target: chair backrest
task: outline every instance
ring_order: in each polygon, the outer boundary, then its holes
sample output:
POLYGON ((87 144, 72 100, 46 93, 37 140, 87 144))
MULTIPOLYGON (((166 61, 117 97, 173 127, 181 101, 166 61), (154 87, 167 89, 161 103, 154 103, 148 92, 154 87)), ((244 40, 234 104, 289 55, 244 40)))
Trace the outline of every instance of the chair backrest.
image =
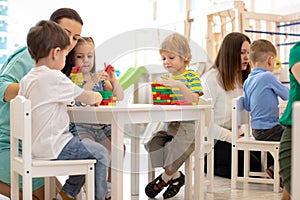
MULTIPOLYGON (((209 126, 212 118, 213 113, 212 111, 213 107, 211 108, 205 109, 205 125, 208 126, 209 126)), ((209 99, 202 98, 200 95, 198 104, 201 105, 212 105, 212 99, 209 98, 209 99)))
POLYGON ((211 105, 212 107, 210 108, 205 109, 205 119, 206 135, 204 136, 209 137, 213 137, 213 134, 211 128, 212 130, 212 125, 213 125, 212 123, 214 119, 213 118, 213 113, 214 115, 213 111, 212 99, 211 98, 207 99, 203 98, 200 96, 198 104, 201 105, 211 105), (210 134, 207 133, 212 133, 210 134))
POLYGON ((211 107, 206 108, 205 111, 205 139, 206 145, 202 145, 201 150, 200 148, 199 158, 205 157, 203 156, 213 150, 214 142, 213 126, 214 114, 213 110, 212 99, 211 98, 207 99, 200 97, 199 100, 198 104, 201 105, 211 105, 211 107))
POLYGON ((30 100, 26 99, 24 96, 18 95, 10 102, 10 120, 11 126, 10 124, 11 150, 11 159, 16 158, 14 157, 19 157, 25 168, 30 168, 32 159, 31 148, 31 104, 30 100), (22 155, 19 154, 19 143, 21 140, 22 150, 22 155))
POLYGON ((234 145, 236 141, 239 136, 239 128, 243 127, 243 132, 245 135, 245 137, 250 137, 251 130, 250 123, 250 117, 249 112, 244 109, 244 98, 242 96, 232 99, 232 142, 234 145))

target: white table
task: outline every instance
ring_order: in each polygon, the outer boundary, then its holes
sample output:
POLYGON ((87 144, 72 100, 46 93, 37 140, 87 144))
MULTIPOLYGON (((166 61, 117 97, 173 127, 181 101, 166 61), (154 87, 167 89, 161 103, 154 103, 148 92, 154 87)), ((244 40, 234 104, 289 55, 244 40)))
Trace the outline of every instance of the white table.
MULTIPOLYGON (((112 200, 119 200, 123 199, 123 137, 124 125, 126 124, 147 123, 152 122, 175 121, 194 120, 196 121, 195 140, 195 154, 198 157, 201 145, 204 137, 205 119, 205 108, 210 108, 210 105, 183 106, 169 105, 162 105, 164 106, 148 104, 132 104, 128 105, 107 106, 93 107, 69 107, 68 109, 71 122, 86 123, 92 123, 96 124, 101 123, 108 124, 112 124, 112 150, 111 148, 112 156, 111 164, 112 170, 112 200)), ((202 169, 204 168, 204 159, 199 159, 195 158, 195 176, 197 179, 204 180, 204 173, 202 169)), ((200 200, 204 199, 204 184, 200 184, 200 181, 195 181, 194 190, 194 199, 200 200)), ((138 187, 139 185, 138 178, 132 176, 132 186, 136 186, 132 190, 132 198, 136 199, 135 195, 138 195, 138 187)), ((138 137, 131 137, 132 139, 136 139, 136 141, 132 141, 132 144, 137 144, 138 137)), ((139 166, 132 166, 137 170, 139 166)))

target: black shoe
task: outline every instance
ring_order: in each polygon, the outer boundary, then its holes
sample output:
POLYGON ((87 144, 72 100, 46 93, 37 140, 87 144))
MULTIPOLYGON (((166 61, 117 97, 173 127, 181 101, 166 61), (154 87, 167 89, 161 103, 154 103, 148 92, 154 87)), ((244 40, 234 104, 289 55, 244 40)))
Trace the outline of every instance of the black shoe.
POLYGON ((164 187, 166 187, 169 183, 170 182, 166 183, 162 180, 162 175, 163 174, 159 175, 156 179, 149 183, 148 184, 145 188, 145 192, 146 194, 149 198, 153 198, 162 191, 164 187))
POLYGON ((180 177, 175 179, 173 179, 169 181, 169 185, 167 189, 166 190, 163 195, 164 199, 168 199, 174 197, 179 192, 181 187, 185 184, 185 177, 181 171, 180 172, 180 177))

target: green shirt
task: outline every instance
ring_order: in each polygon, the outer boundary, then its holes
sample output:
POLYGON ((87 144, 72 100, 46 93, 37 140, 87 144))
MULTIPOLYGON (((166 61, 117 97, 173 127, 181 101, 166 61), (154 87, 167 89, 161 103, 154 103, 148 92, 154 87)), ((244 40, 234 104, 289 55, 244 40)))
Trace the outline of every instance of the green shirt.
POLYGON ((13 83, 18 83, 30 70, 30 69, 34 67, 34 62, 29 53, 26 47, 21 47, 14 52, 3 65, 0 71, 0 116, 1 114, 0 121, 0 151, 6 150, 10 150, 10 103, 4 101, 4 94, 8 86, 13 83))
POLYGON ((298 42, 291 48, 289 58, 289 64, 290 76, 289 74, 290 81, 290 85, 289 100, 286 108, 284 113, 280 119, 280 123, 283 125, 292 125, 292 106, 295 101, 300 101, 300 85, 296 79, 295 78, 291 71, 292 67, 297 63, 300 62, 300 42, 298 42))

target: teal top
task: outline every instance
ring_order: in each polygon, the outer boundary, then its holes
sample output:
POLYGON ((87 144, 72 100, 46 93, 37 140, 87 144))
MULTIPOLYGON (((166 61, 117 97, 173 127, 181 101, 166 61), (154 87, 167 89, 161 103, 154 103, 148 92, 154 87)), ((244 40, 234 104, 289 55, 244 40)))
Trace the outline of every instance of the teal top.
POLYGON ((8 59, 3 65, 0 71, 0 111, 1 115, 0 120, 0 152, 10 149, 10 103, 4 101, 4 94, 8 86, 13 83, 18 83, 34 66, 34 62, 29 53, 26 46, 17 49, 8 59))
POLYGON ((283 125, 287 126, 288 125, 292 125, 292 106, 295 101, 300 101, 300 85, 294 76, 291 71, 292 67, 297 63, 300 62, 300 42, 298 42, 291 48, 289 58, 289 64, 290 76, 289 74, 290 81, 290 85, 289 100, 286 108, 284 113, 280 119, 280 123, 283 125))

